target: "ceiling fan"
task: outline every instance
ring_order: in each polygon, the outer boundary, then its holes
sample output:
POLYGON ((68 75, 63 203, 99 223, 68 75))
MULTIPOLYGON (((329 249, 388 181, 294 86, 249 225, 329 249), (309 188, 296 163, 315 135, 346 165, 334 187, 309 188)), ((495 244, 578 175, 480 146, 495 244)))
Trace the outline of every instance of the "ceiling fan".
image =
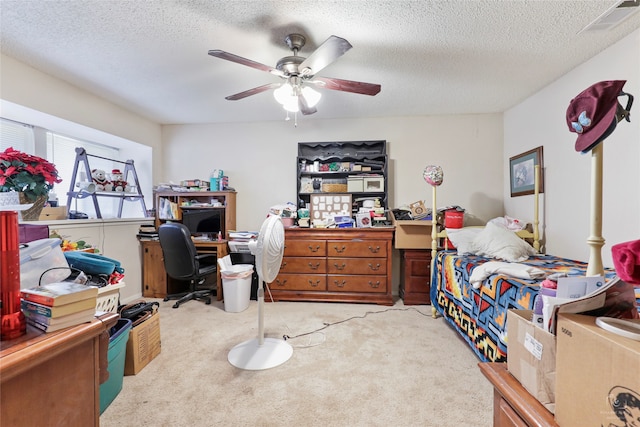
POLYGON ((228 100, 238 100, 273 89, 276 100, 281 103, 286 110, 292 112, 300 111, 304 115, 312 114, 317 111, 315 107, 320 98, 320 94, 312 89, 311 85, 320 88, 374 96, 381 91, 380 84, 375 84, 317 76, 319 72, 353 47, 346 39, 332 35, 324 42, 307 58, 298 55, 299 50, 305 45, 306 39, 302 34, 290 34, 285 37, 285 42, 292 51, 294 55, 281 58, 274 67, 260 63, 220 50, 209 50, 209 55, 234 62, 273 74, 284 79, 285 83, 271 83, 259 86, 224 98, 228 100))

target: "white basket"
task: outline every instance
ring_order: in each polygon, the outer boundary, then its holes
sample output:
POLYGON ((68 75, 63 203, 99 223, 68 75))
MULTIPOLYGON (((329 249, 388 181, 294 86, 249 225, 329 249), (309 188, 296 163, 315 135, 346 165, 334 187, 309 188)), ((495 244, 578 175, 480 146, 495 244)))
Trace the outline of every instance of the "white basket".
POLYGON ((118 309, 119 297, 119 289, 125 286, 124 280, 116 284, 109 285, 99 288, 98 293, 96 311, 100 311, 107 312, 117 313, 118 309))

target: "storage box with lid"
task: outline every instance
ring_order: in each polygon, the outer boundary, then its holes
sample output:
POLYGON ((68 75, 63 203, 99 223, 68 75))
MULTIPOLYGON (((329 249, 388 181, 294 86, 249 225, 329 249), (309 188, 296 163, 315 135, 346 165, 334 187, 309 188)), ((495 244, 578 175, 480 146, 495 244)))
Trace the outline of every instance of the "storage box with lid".
POLYGON ((364 190, 364 182, 363 177, 357 176, 351 176, 347 178, 347 188, 348 192, 363 192, 364 190))
POLYGON ((380 176, 364 176, 363 179, 363 186, 365 192, 385 192, 384 183, 384 177, 380 176))
POLYGON ((68 263, 60 246, 61 240, 57 238, 49 238, 45 239, 41 239, 30 242, 20 249, 20 272, 21 288, 26 288, 33 287, 43 284, 52 283, 64 280, 71 274, 68 263))

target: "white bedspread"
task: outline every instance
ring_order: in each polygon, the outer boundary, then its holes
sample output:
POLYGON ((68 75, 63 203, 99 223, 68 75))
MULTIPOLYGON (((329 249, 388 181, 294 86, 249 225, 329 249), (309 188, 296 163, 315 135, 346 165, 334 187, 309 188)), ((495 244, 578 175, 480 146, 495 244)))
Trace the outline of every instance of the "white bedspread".
POLYGON ((475 268, 470 277, 470 281, 474 289, 478 289, 486 278, 493 274, 501 274, 522 279, 544 279, 545 275, 544 271, 535 267, 529 266, 524 264, 496 261, 489 261, 475 268))

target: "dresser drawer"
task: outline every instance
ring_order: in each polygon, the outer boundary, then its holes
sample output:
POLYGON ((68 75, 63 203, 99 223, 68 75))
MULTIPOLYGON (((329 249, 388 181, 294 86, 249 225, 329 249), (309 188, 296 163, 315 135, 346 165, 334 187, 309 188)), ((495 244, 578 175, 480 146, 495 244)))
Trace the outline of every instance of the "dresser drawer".
POLYGON ((323 257, 327 255, 326 248, 327 241, 323 240, 285 240, 284 257, 293 256, 306 256, 323 257))
POLYGON ((319 274, 327 273, 326 262, 326 258, 322 257, 284 257, 280 269, 280 273, 296 273, 319 274))
POLYGON ((331 274, 348 275, 354 274, 375 275, 386 275, 387 271, 387 266, 386 259, 378 258, 327 258, 327 273, 331 274))
POLYGON ((311 291, 326 291, 327 288, 326 283, 326 275, 322 274, 293 274, 281 273, 276 278, 269 286, 273 290, 288 290, 311 291))
POLYGON ((352 241, 333 241, 329 240, 327 243, 327 255, 330 257, 378 257, 387 258, 387 242, 374 240, 352 241))
POLYGON ((387 292, 387 276, 382 275, 378 276, 329 275, 327 278, 327 290, 334 292, 362 292, 385 293, 387 292))

